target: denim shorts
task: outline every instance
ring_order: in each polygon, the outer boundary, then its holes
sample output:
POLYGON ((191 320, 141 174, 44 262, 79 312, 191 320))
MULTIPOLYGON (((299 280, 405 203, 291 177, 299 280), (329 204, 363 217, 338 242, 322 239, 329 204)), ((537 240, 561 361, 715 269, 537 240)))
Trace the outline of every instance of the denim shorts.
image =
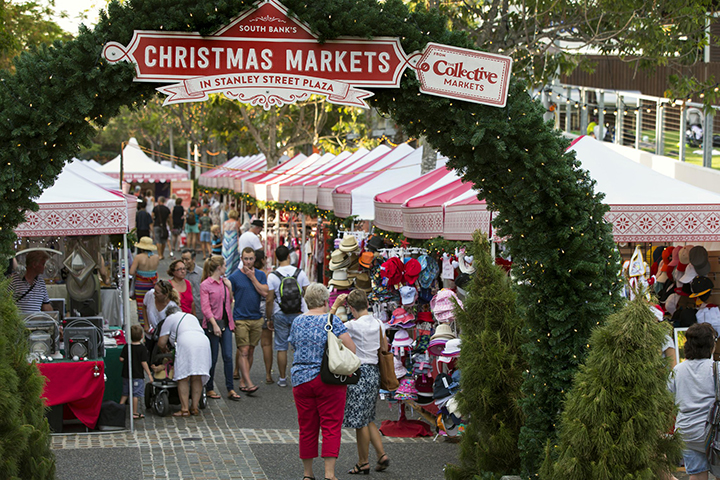
POLYGON ((686 473, 693 475, 709 471, 710 467, 704 452, 687 449, 683 449, 683 456, 686 473))
MULTIPOLYGON (((144 398, 145 389, 144 386, 144 379, 139 379, 133 378, 133 397, 144 398)), ((129 396, 129 378, 123 378, 122 396, 129 396)))
POLYGON ((288 340, 291 327, 294 320, 301 313, 286 314, 281 311, 273 315, 274 331, 274 349, 277 351, 288 351, 288 340))
POLYGON ((200 241, 203 242, 211 242, 211 232, 209 231, 200 231, 200 241))

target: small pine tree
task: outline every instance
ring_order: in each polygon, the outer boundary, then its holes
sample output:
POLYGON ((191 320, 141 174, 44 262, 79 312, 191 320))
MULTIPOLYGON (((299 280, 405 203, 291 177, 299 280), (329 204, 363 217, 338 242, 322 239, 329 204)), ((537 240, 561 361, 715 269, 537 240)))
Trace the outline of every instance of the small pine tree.
POLYGON ((681 459, 681 440, 667 434, 672 428, 675 407, 673 397, 667 388, 669 365, 659 353, 669 326, 657 322, 646 301, 639 295, 619 312, 610 316, 606 325, 596 329, 590 337, 590 353, 576 375, 562 415, 559 431, 559 445, 548 445, 540 476, 544 480, 647 480, 661 478, 681 459), (558 455, 551 455, 553 449, 557 450, 558 455))
POLYGON ((461 330, 462 350, 458 365, 461 371, 461 390, 457 395, 460 411, 469 420, 460 445, 460 465, 446 468, 446 477, 450 480, 464 480, 478 477, 487 478, 520 471, 520 453, 518 447, 518 438, 524 417, 518 401, 522 394, 520 388, 523 381, 523 372, 528 368, 521 353, 523 322, 516 313, 515 306, 516 299, 507 276, 494 262, 489 253, 489 243, 484 236, 476 231, 472 248, 476 271, 469 286, 463 309, 456 309, 456 320, 461 330))
POLYGON ((55 475, 55 458, 50 447, 50 435, 48 423, 44 415, 45 410, 41 397, 43 386, 43 379, 35 365, 27 362, 28 346, 26 333, 14 302, 8 291, 8 281, 2 281, 0 285, 0 386, 0 465, 0 479, 53 479, 55 475))

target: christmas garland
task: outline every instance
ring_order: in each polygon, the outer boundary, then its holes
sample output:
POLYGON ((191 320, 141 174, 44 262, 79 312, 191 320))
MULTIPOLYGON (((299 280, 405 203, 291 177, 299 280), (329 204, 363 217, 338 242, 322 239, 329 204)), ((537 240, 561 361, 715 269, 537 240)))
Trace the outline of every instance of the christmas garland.
MULTIPOLYGON (((574 373, 586 354, 590 331, 615 309, 619 267, 609 227, 602 219, 607 210, 586 172, 580 169, 572 154, 564 155, 568 142, 543 121, 544 108, 532 100, 522 84, 512 80, 504 109, 422 94, 415 74, 409 69, 402 76, 400 89, 375 89, 369 104, 392 118, 412 137, 424 136, 432 146, 449 158, 449 165, 474 184, 497 215, 493 223, 498 236, 508 238, 520 310, 526 320, 529 342, 523 347, 530 367, 523 386, 526 422, 519 440, 525 473, 535 473, 548 442, 555 443, 555 426, 574 373)), ((156 93, 154 84, 133 83, 134 67, 128 63, 109 65, 101 58, 102 45, 110 41, 128 44, 135 29, 212 33, 252 4, 242 0, 145 0, 141 2, 111 3, 93 31, 83 29, 75 40, 22 55, 15 63, 16 72, 0 74, 0 165, 0 254, 11 255, 15 227, 24 220, 25 210, 38 208, 32 200, 53 183, 66 161, 78 153, 80 145, 89 145, 94 134, 124 105, 141 106, 156 93)), ((473 45, 464 33, 447 31, 448 22, 438 11, 411 10, 400 0, 323 0, 312 2, 285 0, 284 4, 319 35, 321 41, 339 36, 376 37, 399 37, 407 54, 421 50, 429 41, 469 48, 473 45)), ((267 206, 332 218, 332 213, 299 204, 271 204, 267 206)))

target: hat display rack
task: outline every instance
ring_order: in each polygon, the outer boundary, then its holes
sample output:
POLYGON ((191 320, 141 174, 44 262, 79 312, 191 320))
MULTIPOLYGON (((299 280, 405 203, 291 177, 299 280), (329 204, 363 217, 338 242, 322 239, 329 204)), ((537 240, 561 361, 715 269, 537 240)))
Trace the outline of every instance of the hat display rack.
MULTIPOLYGON (((386 436, 431 436, 436 431, 443 435, 454 436, 463 430, 462 417, 456 407, 449 409, 450 402, 459 389, 459 372, 455 365, 462 349, 454 312, 457 304, 462 309, 463 301, 453 289, 442 288, 440 259, 420 247, 400 246, 388 248, 371 237, 359 240, 351 233, 343 232, 342 236, 335 240, 335 248, 330 255, 329 269, 332 275, 329 285, 332 290, 331 297, 354 288, 362 288, 367 291, 372 315, 385 324, 389 348, 394 357, 395 371, 400 386, 393 392, 381 390, 381 399, 388 400, 390 407, 399 404, 398 421, 383 421, 380 430, 386 436), (405 418, 407 406, 433 425, 405 418), (362 275, 369 275, 369 284, 360 281, 362 275)), ((453 275, 473 274, 472 258, 465 258, 464 249, 453 253, 453 275)))

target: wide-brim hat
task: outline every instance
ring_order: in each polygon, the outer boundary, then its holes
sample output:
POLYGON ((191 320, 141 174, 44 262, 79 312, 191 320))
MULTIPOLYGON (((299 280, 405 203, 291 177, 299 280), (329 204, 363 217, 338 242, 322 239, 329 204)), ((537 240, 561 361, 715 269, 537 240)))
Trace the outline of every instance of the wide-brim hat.
POLYGON ((441 324, 436 328, 435 332, 431 338, 431 343, 433 340, 442 339, 449 340, 457 337, 455 335, 452 330, 452 329, 449 325, 445 324, 441 324))
POLYGON ((408 374, 407 370, 400 359, 396 357, 394 359, 394 369, 397 379, 400 379, 408 374))
POLYGON ((699 276, 692 280, 691 287, 692 294, 688 295, 692 298, 698 298, 698 297, 702 300, 706 300, 710 295, 714 287, 714 283, 708 277, 704 276, 699 276))
POLYGON ((407 284, 410 285, 414 284, 417 280, 421 272, 422 268, 418 260, 411 257, 404 265, 404 279, 407 284))
POLYGON ((347 274, 347 270, 343 269, 340 269, 333 271, 333 275, 332 279, 328 283, 329 285, 333 285, 337 287, 343 288, 347 288, 352 285, 352 281, 348 278, 347 274))
POLYGON ((671 261, 669 264, 669 266, 673 267, 677 266, 680 261, 680 257, 679 255, 680 251, 684 248, 681 246, 675 246, 673 250, 671 257, 671 261))
POLYGON ((427 352, 434 356, 441 356, 444 349, 444 347, 448 340, 445 338, 438 338, 440 339, 431 340, 427 348, 427 352))
POLYGON ((692 282, 695 277, 697 277, 697 273, 694 266, 692 264, 688 264, 685 271, 683 275, 679 280, 680 283, 687 284, 692 282))
POLYGON ((443 356, 448 356, 452 357, 457 356, 460 354, 461 343, 461 339, 455 338, 448 341, 445 346, 442 353, 443 356))
POLYGON ((342 240, 340 244, 339 249, 343 252, 352 252, 358 249, 359 245, 357 240, 354 235, 345 235, 342 240))
POLYGON ((430 303, 431 309, 435 315, 442 312, 453 311, 455 307, 454 302, 450 299, 454 298, 458 305, 462 307, 462 303, 457 296, 452 290, 443 288, 433 298, 430 303))
POLYGON ((135 243, 134 246, 141 249, 146 250, 155 251, 157 250, 157 246, 155 245, 150 237, 145 236, 140 238, 139 242, 135 243))
POLYGON ((689 262, 694 266, 696 271, 699 276, 705 276, 709 273, 711 269, 710 265, 708 261, 708 255, 707 251, 704 247, 700 246, 695 246, 690 250, 689 255, 689 262))
POLYGON ((405 324, 411 321, 415 318, 413 314, 407 311, 403 308, 398 308, 393 311, 392 318, 389 323, 391 325, 405 324))
POLYGON ((440 312, 435 314, 435 318, 438 322, 443 323, 451 323, 455 318, 455 314, 453 310, 449 310, 449 311, 440 312))

